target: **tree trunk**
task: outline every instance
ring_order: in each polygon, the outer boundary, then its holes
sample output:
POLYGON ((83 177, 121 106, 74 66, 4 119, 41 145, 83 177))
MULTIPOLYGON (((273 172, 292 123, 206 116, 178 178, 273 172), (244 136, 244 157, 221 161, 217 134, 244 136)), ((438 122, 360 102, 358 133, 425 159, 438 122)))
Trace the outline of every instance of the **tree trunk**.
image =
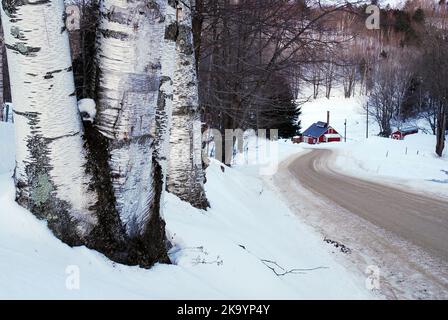
POLYGON ((163 187, 162 167, 153 161, 155 140, 156 110, 160 83, 161 53, 164 31, 164 13, 166 0, 148 1, 141 0, 130 2, 123 0, 103 0, 100 4, 100 20, 97 38, 96 75, 97 114, 89 142, 98 150, 94 156, 93 163, 99 163, 108 169, 96 168, 96 181, 103 181, 106 187, 101 196, 105 208, 112 201, 115 205, 108 212, 117 216, 131 242, 131 249, 136 255, 135 262, 146 266, 158 261, 168 262, 165 245, 165 224, 160 215, 160 200, 163 187))
POLYGON ((11 102, 12 101, 11 94, 11 89, 9 75, 8 61, 7 60, 6 48, 3 44, 2 47, 2 61, 0 61, 2 64, 2 73, 0 76, 2 76, 3 82, 2 94, 3 96, 3 101, 7 102, 11 102))
POLYGON ((192 22, 193 41, 194 47, 196 64, 195 65, 197 74, 199 71, 199 65, 201 49, 202 39, 202 31, 204 18, 203 13, 204 15, 204 0, 195 0, 194 15, 193 13, 192 22))
POLYGON ((436 154, 440 157, 442 157, 444 148, 445 148, 445 131, 447 127, 447 125, 446 121, 447 115, 445 110, 445 106, 441 105, 439 108, 438 116, 437 120, 436 137, 437 141, 436 146, 436 154))
POLYGON ((160 166, 163 179, 163 193, 166 189, 166 178, 168 170, 169 147, 170 139, 170 133, 172 113, 173 103, 173 82, 175 67, 175 59, 172 58, 176 56, 176 43, 178 28, 176 19, 177 1, 169 1, 166 6, 165 23, 165 29, 162 54, 161 69, 161 77, 159 89, 156 114, 155 139, 154 161, 160 166))
POLYGON ((189 202, 195 207, 205 209, 208 205, 204 189, 204 181, 205 177, 202 165, 201 134, 201 125, 198 95, 198 86, 192 35, 192 16, 189 7, 194 7, 194 1, 190 1, 188 6, 181 2, 177 11, 178 27, 178 32, 176 44, 176 58, 175 75, 173 80, 174 86, 172 125, 170 139, 170 149, 169 166, 167 180, 167 190, 183 200, 189 202))
POLYGON ((59 238, 71 245, 82 244, 96 226, 98 219, 91 207, 97 202, 96 195, 89 187, 92 179, 86 172, 86 163, 82 137, 83 131, 76 100, 68 37, 64 23, 64 4, 62 0, 51 0, 31 3, 6 0, 2 3, 2 18, 10 72, 16 132, 16 165, 14 177, 16 188, 16 201, 39 217, 48 221, 48 225, 59 238))
MULTIPOLYGON (((3 57, 4 51, 3 53, 4 43, 4 38, 3 29, 1 25, 0 27, 0 122, 2 118, 2 116, 4 99, 4 95, 3 94, 4 90, 3 71, 4 73, 3 66, 3 57)), ((1 21, 1 14, 0 16, 0 23, 1 21)))

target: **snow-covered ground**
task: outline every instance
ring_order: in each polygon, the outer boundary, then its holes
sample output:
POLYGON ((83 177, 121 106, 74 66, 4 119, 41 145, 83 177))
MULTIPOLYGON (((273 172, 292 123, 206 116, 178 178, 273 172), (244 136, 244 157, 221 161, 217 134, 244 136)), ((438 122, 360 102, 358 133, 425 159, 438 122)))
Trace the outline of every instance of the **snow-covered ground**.
MULTIPOLYGON (((339 96, 328 99, 320 98, 305 104, 302 108, 302 126, 305 130, 309 125, 317 121, 326 121, 326 110, 330 111, 330 125, 344 136, 344 122, 347 118, 347 143, 318 144, 317 148, 330 148, 336 150, 336 159, 334 165, 341 171, 348 174, 382 182, 411 188, 417 191, 431 193, 440 196, 448 197, 448 153, 446 148, 442 159, 435 154, 435 146, 436 140, 434 135, 422 133, 408 136, 403 140, 399 141, 387 138, 377 137, 379 130, 377 125, 371 118, 369 122, 369 138, 366 140, 366 116, 362 106, 366 102, 364 97, 356 97, 349 99, 339 96)), ((417 125, 424 129, 427 129, 424 121, 416 121, 417 125)))
MULTIPOLYGON (((208 181, 206 188, 212 208, 207 211, 197 210, 169 194, 164 205, 168 236, 173 244, 170 254, 174 265, 157 265, 150 270, 120 265, 112 262, 100 254, 84 247, 71 248, 56 239, 48 229, 45 222, 37 220, 32 214, 15 203, 12 175, 14 166, 14 149, 13 128, 11 124, 0 123, 0 299, 37 298, 43 299, 56 298, 75 299, 79 298, 192 299, 281 299, 313 299, 376 298, 365 286, 365 278, 350 272, 335 261, 341 253, 323 241, 321 236, 298 220, 264 179, 259 176, 260 164, 243 164, 223 170, 219 163, 213 161, 207 172, 208 181)), ((279 143, 279 161, 288 155, 301 150, 301 146, 279 143)))
MULTIPOLYGON (((283 141, 277 144, 260 142, 258 147, 253 137, 245 144, 245 151, 234 159, 234 168, 223 168, 220 163, 213 161, 207 172, 207 192, 212 208, 207 211, 199 211, 169 194, 164 205, 168 236, 173 245, 170 255, 174 265, 158 265, 150 270, 116 264, 96 252, 83 247, 71 248, 56 239, 47 228, 45 222, 37 220, 32 214, 15 203, 12 175, 14 166, 14 148, 13 125, 0 122, 0 298, 69 298, 206 299, 281 299, 308 299, 379 298, 365 288, 365 277, 339 264, 344 259, 343 254, 324 242, 322 236, 295 216, 262 173, 274 173, 277 165, 289 156, 310 146, 304 144, 296 145, 283 141), (271 166, 266 166, 264 152, 269 145, 271 166), (79 273, 79 290, 76 280, 79 273), (254 150, 258 150, 259 155, 255 156, 254 150)), ((335 166, 346 173, 389 183, 399 183, 424 191, 447 195, 448 177, 442 170, 448 170, 447 156, 438 159, 434 153, 435 138, 431 135, 417 134, 400 141, 376 137, 378 129, 374 122, 370 122, 370 138, 365 140, 365 115, 362 109, 363 98, 334 97, 318 99, 305 104, 302 108, 302 128, 306 128, 315 121, 325 121, 327 109, 331 112, 330 124, 343 135, 345 118, 347 121, 347 142, 315 146, 336 149, 335 166)))

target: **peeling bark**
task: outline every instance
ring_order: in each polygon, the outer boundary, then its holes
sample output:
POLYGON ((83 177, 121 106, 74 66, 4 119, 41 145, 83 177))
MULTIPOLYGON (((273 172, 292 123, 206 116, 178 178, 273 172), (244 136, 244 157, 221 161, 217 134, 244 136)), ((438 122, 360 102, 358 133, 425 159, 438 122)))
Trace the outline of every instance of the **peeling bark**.
POLYGON ((176 18, 176 13, 177 1, 167 1, 165 9, 165 28, 162 53, 161 68, 161 77, 159 89, 156 113, 155 122, 155 141, 154 160, 160 167, 161 172, 162 190, 161 199, 163 203, 163 197, 166 187, 166 177, 168 168, 169 146, 169 140, 171 124, 173 100, 173 81, 175 68, 176 42, 178 30, 176 18))
POLYGON ((119 0, 103 0, 100 4, 100 20, 97 41, 96 70, 97 113, 91 141, 104 140, 105 145, 104 152, 108 155, 107 160, 108 173, 102 172, 98 178, 109 181, 109 195, 104 198, 114 197, 114 208, 108 211, 114 211, 125 230, 125 236, 130 240, 129 245, 139 264, 148 265, 157 261, 169 262, 166 252, 165 241, 165 224, 160 215, 159 201, 163 183, 160 179, 160 166, 153 163, 155 139, 155 115, 159 91, 161 64, 161 48, 164 32, 164 1, 138 0, 133 1, 119 0))
POLYGON ((82 134, 83 130, 77 107, 69 47, 67 32, 63 30, 64 4, 62 0, 37 1, 32 3, 9 0, 3 0, 1 13, 10 72, 16 132, 16 166, 14 175, 17 202, 40 218, 45 219, 57 237, 72 245, 82 244, 97 224, 98 220, 92 208, 97 199, 95 194, 89 187, 92 178, 86 173, 82 134))
POLYGON ((198 96, 198 85, 192 35, 192 16, 190 8, 194 7, 194 1, 190 1, 188 8, 183 2, 179 2, 177 15, 178 27, 176 42, 176 60, 175 73, 173 81, 173 101, 172 124, 170 137, 169 166, 167 180, 167 190, 198 208, 205 209, 209 206, 204 189, 204 181, 205 177, 202 165, 202 147, 200 114, 198 96))
POLYGON ((11 0, 2 0, 2 20, 6 36, 7 53, 10 64, 16 131, 16 167, 14 176, 16 184, 17 202, 47 222, 56 236, 71 246, 83 245, 101 252, 117 262, 148 267, 157 262, 169 262, 166 249, 165 224, 159 213, 163 181, 162 171, 158 163, 152 164, 154 141, 153 126, 159 88, 160 49, 163 38, 164 20, 162 0, 149 1, 104 0, 101 4, 101 13, 95 76, 98 99, 96 122, 82 124, 77 105, 68 38, 64 22, 64 4, 62 0, 45 0, 28 3, 11 0))

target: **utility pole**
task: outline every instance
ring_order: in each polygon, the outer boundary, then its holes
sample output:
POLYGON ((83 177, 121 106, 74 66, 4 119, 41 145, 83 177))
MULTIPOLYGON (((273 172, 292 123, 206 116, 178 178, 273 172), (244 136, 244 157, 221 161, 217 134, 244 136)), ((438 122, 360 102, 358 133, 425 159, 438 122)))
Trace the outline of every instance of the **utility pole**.
POLYGON ((345 119, 344 126, 345 127, 344 130, 344 142, 346 142, 347 134, 347 119, 345 119))
POLYGON ((370 138, 369 137, 369 104, 367 100, 367 106, 366 110, 367 108, 366 115, 366 139, 370 138))

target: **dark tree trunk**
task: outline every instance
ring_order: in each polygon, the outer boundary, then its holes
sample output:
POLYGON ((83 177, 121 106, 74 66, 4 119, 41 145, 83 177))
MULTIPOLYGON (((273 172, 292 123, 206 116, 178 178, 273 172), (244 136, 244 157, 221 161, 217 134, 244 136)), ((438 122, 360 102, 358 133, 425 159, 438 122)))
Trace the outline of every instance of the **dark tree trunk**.
POLYGON ((436 137, 437 141, 436 146, 436 154, 440 157, 442 157, 445 146, 445 133, 447 126, 447 117, 446 110, 445 106, 441 106, 438 115, 436 133, 436 137))

